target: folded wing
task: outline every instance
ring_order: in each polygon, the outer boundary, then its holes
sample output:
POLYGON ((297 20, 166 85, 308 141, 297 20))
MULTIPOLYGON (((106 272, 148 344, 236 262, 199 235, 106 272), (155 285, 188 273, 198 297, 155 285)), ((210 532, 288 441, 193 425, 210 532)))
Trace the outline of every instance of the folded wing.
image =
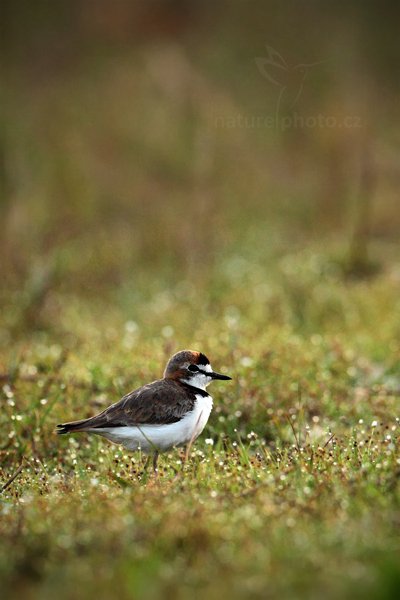
POLYGON ((61 434, 113 427, 121 427, 148 424, 165 424, 174 423, 181 420, 184 415, 194 407, 196 396, 190 388, 175 381, 163 379, 146 385, 125 395, 121 400, 113 404, 97 415, 90 418, 57 425, 57 433, 61 434))

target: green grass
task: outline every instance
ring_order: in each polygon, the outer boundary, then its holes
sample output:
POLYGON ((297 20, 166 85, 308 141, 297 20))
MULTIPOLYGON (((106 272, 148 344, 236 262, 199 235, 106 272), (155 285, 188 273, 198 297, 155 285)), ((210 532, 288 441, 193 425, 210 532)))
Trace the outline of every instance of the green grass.
MULTIPOLYGON (((218 597, 394 598, 399 584, 399 440, 398 317, 397 284, 388 273, 368 282, 343 283, 335 272, 324 276, 307 265, 307 254, 282 260, 271 275, 271 289, 262 288, 258 264, 246 265, 245 285, 229 284, 218 290, 217 281, 206 282, 217 298, 208 304, 206 292, 182 294, 182 283, 135 304, 135 322, 123 308, 122 300, 111 312, 103 301, 59 296, 57 318, 51 312, 52 327, 15 338, 3 356, 2 371, 10 376, 3 380, 1 479, 5 483, 21 463, 24 469, 1 495, 1 573, 3 594, 12 598, 22 594, 28 598, 75 598, 77 589, 88 598, 218 597), (131 388, 159 376, 168 354, 187 345, 199 348, 211 356, 215 367, 232 375, 233 382, 213 386, 215 409, 204 433, 193 448, 187 465, 179 449, 161 456, 159 480, 144 470, 145 457, 124 451, 104 441, 88 436, 55 437, 54 424, 71 418, 93 414, 131 388), (303 289, 308 291, 308 301, 298 305, 303 289), (264 293, 262 306, 253 299, 264 293)), ((4 313, 10 320, 15 307, 9 303, 4 313)), ((313 255, 322 264, 326 258, 322 253, 313 255)))

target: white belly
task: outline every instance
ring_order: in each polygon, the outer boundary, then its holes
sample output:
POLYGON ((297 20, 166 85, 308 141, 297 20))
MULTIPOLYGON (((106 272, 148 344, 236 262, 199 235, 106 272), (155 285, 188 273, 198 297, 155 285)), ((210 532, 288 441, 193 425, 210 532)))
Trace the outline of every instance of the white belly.
POLYGON ((195 407, 178 422, 164 425, 147 425, 103 428, 99 429, 94 428, 88 431, 101 435, 106 438, 115 443, 120 444, 130 450, 136 450, 140 449, 144 452, 151 452, 157 450, 164 451, 176 446, 184 444, 195 440, 202 432, 207 422, 212 409, 213 402, 211 396, 206 396, 196 395, 195 407))

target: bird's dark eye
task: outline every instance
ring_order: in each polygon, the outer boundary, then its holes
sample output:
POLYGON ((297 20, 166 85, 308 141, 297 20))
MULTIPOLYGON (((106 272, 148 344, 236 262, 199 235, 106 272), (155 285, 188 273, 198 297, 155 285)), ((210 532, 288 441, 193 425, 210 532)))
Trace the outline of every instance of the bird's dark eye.
POLYGON ((188 366, 188 370, 192 372, 198 372, 199 370, 199 368, 195 365, 192 364, 188 366))

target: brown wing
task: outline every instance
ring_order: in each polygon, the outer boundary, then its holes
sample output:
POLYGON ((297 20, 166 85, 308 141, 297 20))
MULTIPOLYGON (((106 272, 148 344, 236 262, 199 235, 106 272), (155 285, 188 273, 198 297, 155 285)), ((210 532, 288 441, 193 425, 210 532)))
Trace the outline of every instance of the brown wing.
POLYGON ((189 411, 193 409, 196 397, 194 392, 190 387, 172 380, 163 379, 155 381, 131 392, 96 416, 88 419, 58 425, 58 433, 66 433, 74 431, 83 431, 87 429, 108 427, 131 426, 143 424, 165 424, 177 422, 189 411))

